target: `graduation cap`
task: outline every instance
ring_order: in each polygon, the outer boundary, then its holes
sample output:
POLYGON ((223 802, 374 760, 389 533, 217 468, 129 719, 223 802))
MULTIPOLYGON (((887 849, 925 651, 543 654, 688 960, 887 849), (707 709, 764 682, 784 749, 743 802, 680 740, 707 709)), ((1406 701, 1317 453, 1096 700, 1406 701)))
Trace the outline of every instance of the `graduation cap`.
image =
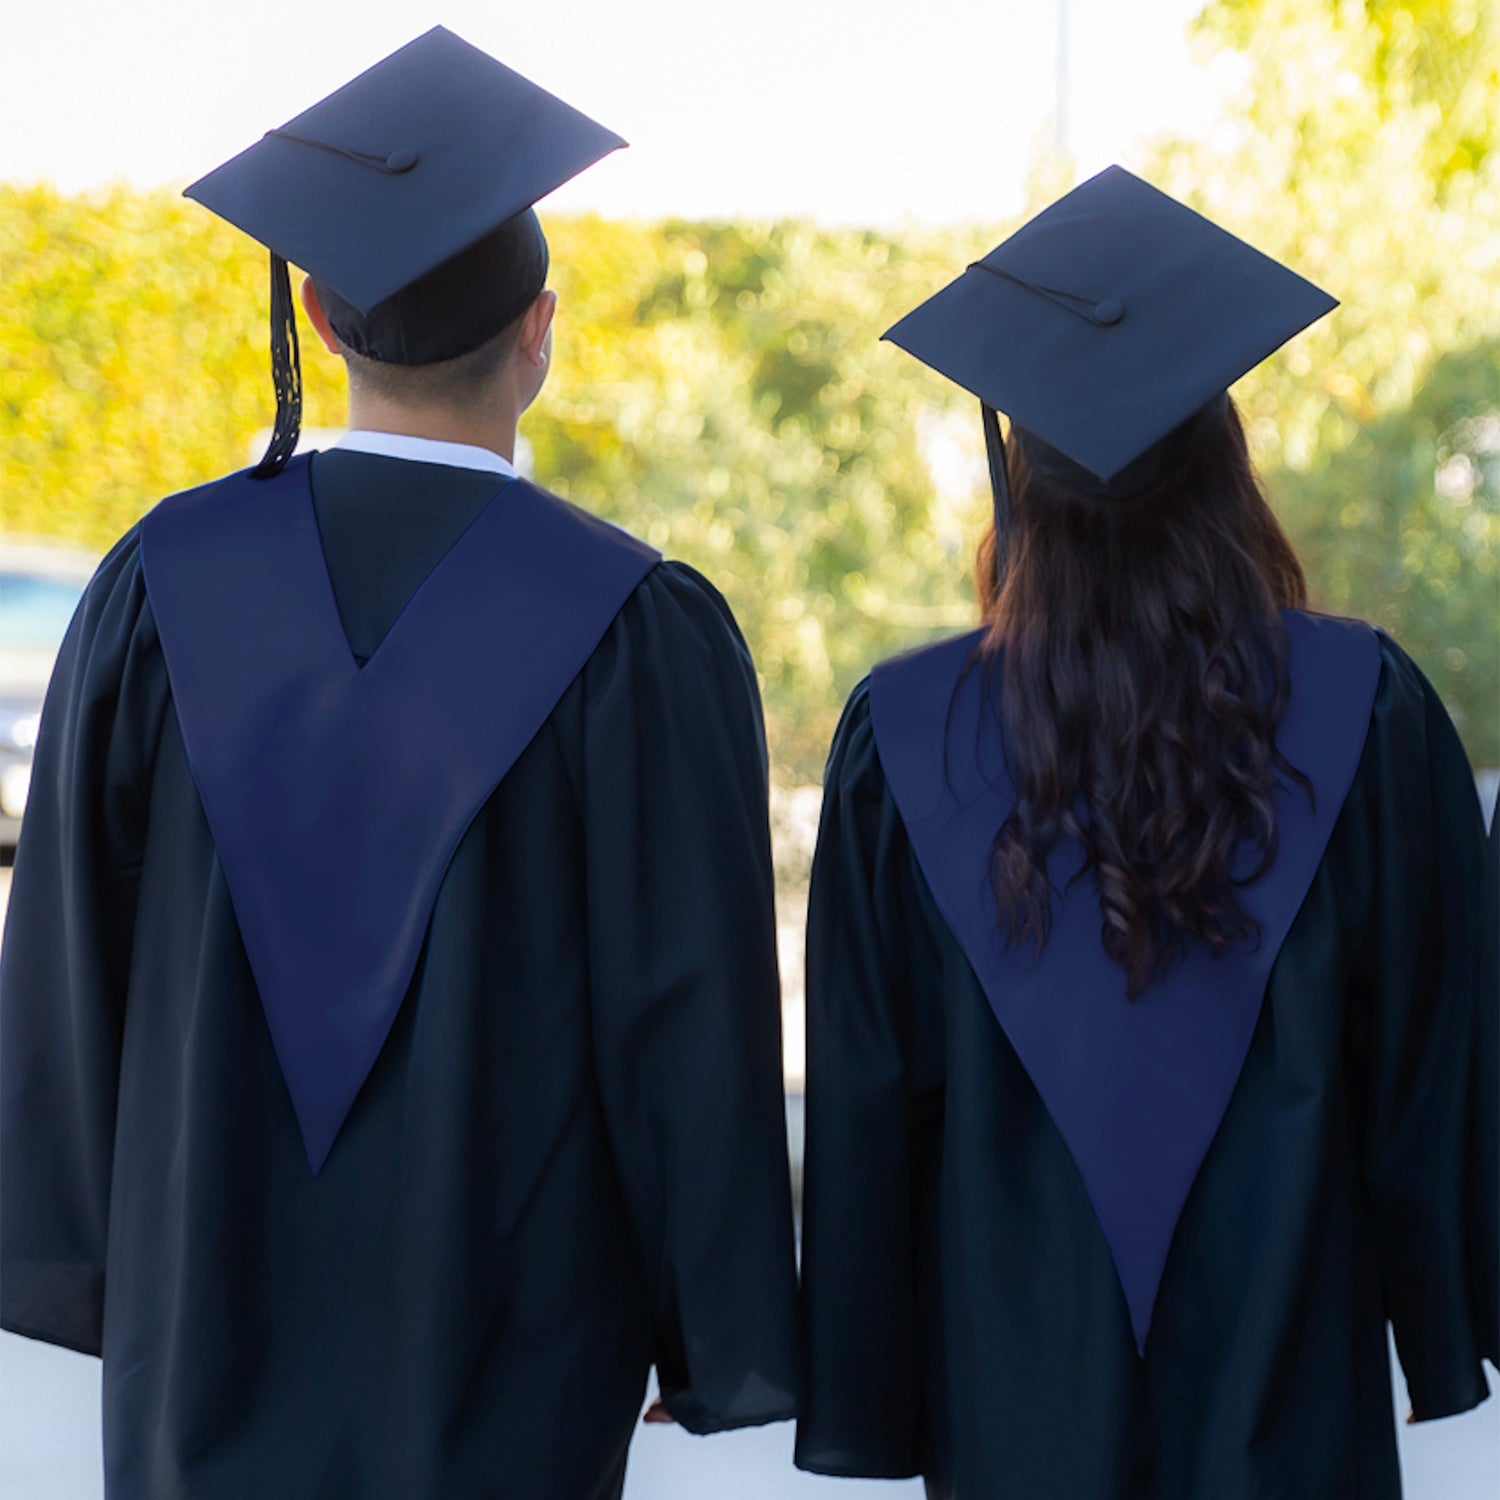
POLYGON ((1122 168, 1113 165, 1063 196, 882 335, 980 398, 1002 556, 1009 515, 1009 494, 997 410, 1010 415, 1014 439, 1031 465, 1073 489, 1102 498, 1129 499, 1148 490, 1224 419, 1227 387, 1301 330, 1337 306, 1337 301, 1305 279, 1122 168))
POLYGON ((530 206, 625 141, 440 25, 392 54, 187 188, 186 194, 267 246, 271 253, 272 364, 278 416, 269 449, 254 473, 264 478, 277 473, 295 448, 300 421, 300 367, 288 261, 311 274, 335 333, 357 355, 413 366, 459 357, 491 338, 522 312, 544 287, 548 250, 530 206))

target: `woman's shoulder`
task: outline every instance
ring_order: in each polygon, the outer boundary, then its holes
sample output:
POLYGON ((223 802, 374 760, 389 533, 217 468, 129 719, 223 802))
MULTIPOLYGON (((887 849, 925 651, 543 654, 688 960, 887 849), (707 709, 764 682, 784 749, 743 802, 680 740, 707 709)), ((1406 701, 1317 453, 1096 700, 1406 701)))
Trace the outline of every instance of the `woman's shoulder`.
POLYGON ((912 768, 931 761, 934 745, 941 746, 947 738, 955 693, 972 663, 985 632, 975 631, 925 644, 879 662, 854 687, 846 701, 830 750, 824 781, 868 793, 883 792, 891 776, 909 789, 912 768))
POLYGON ((1360 759, 1348 798, 1350 802, 1404 800, 1424 786, 1462 784, 1466 796, 1473 790, 1473 775, 1459 730, 1434 684, 1418 662, 1389 631, 1369 620, 1304 611, 1289 612, 1306 628, 1341 629, 1366 641, 1374 661, 1374 679, 1360 759))
POLYGON ((861 678, 847 698, 831 743, 824 774, 825 790, 847 793, 861 787, 867 790, 884 790, 885 780, 881 766, 872 717, 871 690, 872 673, 861 678))
POLYGON ((1366 658, 1375 675, 1369 710, 1373 729, 1385 722, 1406 717, 1449 719, 1443 700, 1420 665, 1386 629, 1371 620, 1308 609, 1282 611, 1295 647, 1336 638, 1366 658))
POLYGON ((1336 633, 1347 640, 1363 642, 1379 666, 1372 711, 1377 713, 1383 708, 1428 708, 1434 705, 1443 712, 1441 698, 1418 663, 1385 628, 1367 619, 1311 609, 1282 611, 1290 630, 1305 638, 1336 633))

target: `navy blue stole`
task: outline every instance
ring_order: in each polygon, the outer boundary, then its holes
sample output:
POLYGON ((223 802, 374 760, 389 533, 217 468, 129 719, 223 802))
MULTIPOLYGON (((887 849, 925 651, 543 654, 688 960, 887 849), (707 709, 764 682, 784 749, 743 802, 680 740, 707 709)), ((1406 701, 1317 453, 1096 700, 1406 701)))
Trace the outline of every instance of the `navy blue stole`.
POLYGON ((1006 945, 987 876, 991 842, 1014 805, 998 728, 980 670, 964 672, 982 636, 977 632, 890 660, 874 670, 871 686, 872 720, 883 771, 931 893, 1077 1165, 1113 1254, 1139 1351, 1143 1352, 1175 1227, 1242 1071, 1273 964, 1314 877, 1362 755, 1379 675, 1378 638, 1362 623, 1286 611, 1291 692, 1276 743, 1288 762, 1311 780, 1316 799, 1296 785, 1277 785, 1278 855, 1269 871, 1237 894, 1260 933, 1216 958, 1206 944, 1193 943, 1138 999, 1128 999, 1125 973, 1103 951, 1097 882, 1091 874, 1068 887, 1084 862, 1081 845, 1064 837, 1048 855, 1054 893, 1051 935, 1039 958, 1031 942, 1006 945))
POLYGON ((269 481, 238 474, 163 501, 141 524, 142 564, 185 746, 312 1170, 319 1171, 386 1039, 412 978, 441 882, 463 834, 586 663, 628 597, 660 558, 646 545, 519 480, 496 478, 497 494, 425 579, 366 665, 357 665, 341 625, 317 526, 305 457, 269 481))

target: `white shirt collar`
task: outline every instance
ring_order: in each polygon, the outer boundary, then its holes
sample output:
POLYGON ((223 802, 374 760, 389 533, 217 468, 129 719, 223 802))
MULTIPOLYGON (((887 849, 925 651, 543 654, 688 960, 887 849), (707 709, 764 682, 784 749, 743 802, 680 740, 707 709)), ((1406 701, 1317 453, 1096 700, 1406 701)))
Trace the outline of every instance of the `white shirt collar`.
POLYGON ((513 477, 518 473, 511 462, 493 451, 478 446, 408 435, 357 429, 349 432, 332 447, 348 451, 428 463, 513 477))

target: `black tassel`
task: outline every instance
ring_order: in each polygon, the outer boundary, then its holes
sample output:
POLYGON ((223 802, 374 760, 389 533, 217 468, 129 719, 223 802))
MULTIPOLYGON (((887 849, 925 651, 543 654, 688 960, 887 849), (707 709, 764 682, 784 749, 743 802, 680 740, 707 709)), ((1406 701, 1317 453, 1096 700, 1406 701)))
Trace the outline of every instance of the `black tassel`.
POLYGON ((277 406, 272 436, 264 456, 251 472, 255 479, 268 479, 279 474, 296 449, 300 432, 302 399, 299 344, 288 263, 273 251, 270 257, 271 289, 271 366, 277 406))
POLYGON ((981 400, 982 419, 992 492, 996 546, 995 557, 997 584, 1003 586, 1007 563, 1011 508, 1011 494, 1008 479, 1005 444, 995 409, 981 400))

